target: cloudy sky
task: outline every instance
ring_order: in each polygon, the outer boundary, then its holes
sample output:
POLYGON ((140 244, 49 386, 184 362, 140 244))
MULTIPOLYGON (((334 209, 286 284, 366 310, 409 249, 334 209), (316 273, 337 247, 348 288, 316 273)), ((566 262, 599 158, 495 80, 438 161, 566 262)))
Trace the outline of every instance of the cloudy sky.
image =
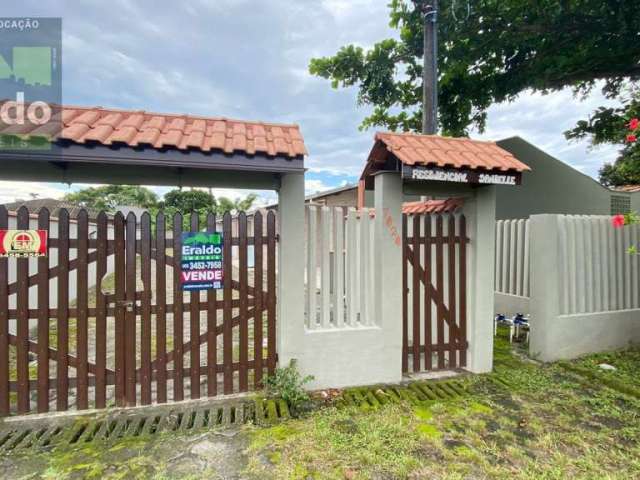
MULTIPOLYGON (((3 4, 3 16, 59 16, 63 18, 63 101, 68 104, 139 109, 158 112, 187 113, 274 122, 291 122, 300 124, 310 154, 307 160, 307 191, 315 192, 355 181, 363 165, 372 142, 373 131, 359 132, 358 125, 368 111, 355 105, 355 90, 333 90, 327 81, 310 76, 306 68, 311 57, 332 55, 342 44, 353 43, 366 47, 383 38, 394 35, 388 26, 387 1, 381 0, 108 0, 23 0, 3 4)), ((615 150, 607 147, 589 151, 587 143, 567 143, 561 133, 604 101, 597 96, 581 103, 568 91, 546 96, 525 94, 515 103, 494 106, 490 112, 487 131, 476 138, 499 139, 517 134, 587 174, 595 177, 601 164, 615 158, 615 150)), ((30 192, 56 197, 82 185, 10 183, 0 181, 0 202, 29 197, 30 192)), ((245 192, 231 190, 217 192, 234 197, 245 192)), ((274 198, 270 192, 261 192, 263 202, 274 198)))

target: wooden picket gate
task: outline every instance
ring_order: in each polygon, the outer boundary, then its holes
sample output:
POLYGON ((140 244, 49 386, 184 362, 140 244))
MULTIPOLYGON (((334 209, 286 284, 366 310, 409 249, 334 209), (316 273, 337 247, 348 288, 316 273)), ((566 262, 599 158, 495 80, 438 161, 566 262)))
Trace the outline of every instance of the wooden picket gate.
POLYGON ((467 314, 466 297, 467 292, 466 283, 467 243, 466 221, 463 215, 450 214, 444 215, 403 215, 403 328, 402 370, 406 373, 410 369, 415 372, 457 368, 466 366, 466 354, 468 345, 466 333, 467 314), (447 232, 444 233, 445 219, 447 232))
POLYGON ((244 212, 235 217, 226 212, 218 224, 214 214, 206 216, 206 225, 200 226, 198 215, 190 215, 189 231, 223 232, 223 290, 182 292, 180 279, 181 236, 184 218, 179 212, 172 219, 159 212, 153 225, 151 216, 144 212, 138 221, 132 212, 126 218, 119 212, 111 217, 102 212, 91 222, 83 209, 73 221, 65 209, 54 220, 44 208, 35 217, 22 207, 14 218, 0 205, 0 228, 49 230, 48 256, 37 258, 0 258, 0 415, 57 410, 103 408, 112 404, 120 406, 144 405, 241 392, 260 387, 264 376, 276 367, 276 214, 254 214, 249 223, 244 212))

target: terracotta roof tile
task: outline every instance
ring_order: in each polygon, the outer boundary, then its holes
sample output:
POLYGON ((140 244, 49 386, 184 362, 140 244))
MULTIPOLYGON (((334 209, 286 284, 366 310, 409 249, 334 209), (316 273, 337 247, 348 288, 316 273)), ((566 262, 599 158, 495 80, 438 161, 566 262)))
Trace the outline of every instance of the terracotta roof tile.
POLYGON ((459 210, 464 204, 464 199, 460 198, 451 198, 443 200, 431 200, 425 201, 405 202, 402 206, 402 212, 406 214, 423 214, 427 213, 432 214, 449 213, 453 213, 459 210))
POLYGON ((634 184, 631 184, 627 185, 617 186, 611 187, 611 190, 619 192, 625 192, 629 193, 640 192, 640 185, 634 184))
MULTIPOLYGON (((461 209, 464 205, 464 198, 447 198, 449 199, 406 202, 402 203, 402 213, 407 215, 418 214, 436 214, 455 213, 461 209)), ((373 208, 368 209, 370 217, 375 217, 375 209, 373 208)))
POLYGON ((138 131, 134 126, 120 126, 111 136, 110 141, 113 143, 120 143, 131 144, 133 141, 138 131))
POLYGON ((160 130, 156 128, 148 128, 138 132, 134 138, 129 144, 132 146, 145 145, 154 145, 159 137, 160 133, 160 130))
POLYGON ((11 125, 0 129, 0 133, 8 133, 30 135, 54 134, 56 138, 77 143, 95 142, 107 145, 121 143, 134 147, 141 145, 147 145, 156 148, 173 148, 181 150, 194 149, 204 151, 218 150, 230 153, 263 154, 273 156, 280 155, 295 157, 308 154, 302 136, 297 125, 283 125, 186 115, 165 114, 111 109, 64 106, 61 108, 62 128, 60 132, 40 126, 27 126, 21 129, 11 125))
POLYGON ((520 172, 531 170, 528 166, 518 160, 509 152, 503 149, 493 142, 481 141, 464 138, 456 138, 406 133, 377 133, 375 137, 376 141, 381 142, 402 162, 408 165, 453 166, 459 168, 513 170, 520 172))

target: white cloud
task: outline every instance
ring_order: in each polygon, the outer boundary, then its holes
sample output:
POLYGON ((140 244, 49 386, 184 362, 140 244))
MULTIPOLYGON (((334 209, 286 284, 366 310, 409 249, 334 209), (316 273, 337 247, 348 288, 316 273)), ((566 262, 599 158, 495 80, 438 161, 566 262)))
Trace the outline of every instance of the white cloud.
POLYGON ((564 131, 573 128, 578 120, 586 118, 598 107, 616 105, 616 102, 604 98, 596 88, 591 96, 583 100, 576 98, 571 90, 567 89, 547 95, 539 93, 525 92, 518 97, 516 101, 492 106, 488 111, 487 130, 482 134, 475 133, 473 137, 496 140, 512 136, 520 136, 554 156, 587 174, 596 177, 599 169, 604 163, 613 161, 617 155, 618 148, 614 146, 602 146, 595 148, 590 148, 588 141, 568 142, 563 135, 564 131))
MULTIPOLYGON (((311 173, 323 173, 323 181, 313 180, 309 187, 315 191, 337 186, 347 178, 351 180, 360 174, 372 145, 373 130, 360 133, 358 126, 371 109, 356 106, 357 88, 333 90, 328 81, 311 76, 307 69, 311 58, 332 55, 344 44, 368 46, 384 38, 398 36, 388 25, 388 2, 365 0, 307 0, 300 2, 285 0, 201 0, 179 3, 155 0, 119 0, 115 9, 113 3, 84 0, 80 9, 62 0, 25 0, 7 3, 4 14, 8 16, 63 16, 63 55, 64 101, 71 104, 108 106, 164 112, 191 113, 276 122, 294 122, 300 125, 310 154, 306 165, 311 173)), ((586 142, 568 143, 561 134, 603 102, 597 94, 581 103, 567 91, 545 96, 524 94, 513 103, 490 108, 485 138, 499 139, 512 135, 519 135, 592 176, 604 162, 616 158, 615 148, 588 150, 586 142)), ((260 198, 274 198, 274 193, 263 193, 260 198)), ((42 188, 65 189, 58 186, 42 188)))
POLYGON ((328 185, 321 180, 317 179, 305 179, 305 194, 313 194, 328 190, 335 187, 334 186, 328 185))
POLYGON ((60 198, 69 191, 64 185, 33 182, 0 181, 0 203, 10 203, 19 200, 28 200, 34 198, 33 195, 36 195, 36 198, 60 198))

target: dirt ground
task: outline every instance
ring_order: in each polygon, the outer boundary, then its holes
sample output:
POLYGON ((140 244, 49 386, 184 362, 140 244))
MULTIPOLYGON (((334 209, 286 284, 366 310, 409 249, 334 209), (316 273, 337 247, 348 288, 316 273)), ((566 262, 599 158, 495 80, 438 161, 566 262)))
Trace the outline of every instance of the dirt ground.
POLYGON ((247 463, 245 454, 248 441, 246 432, 219 430, 190 435, 163 434, 153 437, 140 437, 125 439, 112 445, 94 443, 78 448, 59 449, 54 452, 29 453, 0 458, 0 478, 25 479, 167 479, 234 479, 245 478, 243 473, 247 463))

